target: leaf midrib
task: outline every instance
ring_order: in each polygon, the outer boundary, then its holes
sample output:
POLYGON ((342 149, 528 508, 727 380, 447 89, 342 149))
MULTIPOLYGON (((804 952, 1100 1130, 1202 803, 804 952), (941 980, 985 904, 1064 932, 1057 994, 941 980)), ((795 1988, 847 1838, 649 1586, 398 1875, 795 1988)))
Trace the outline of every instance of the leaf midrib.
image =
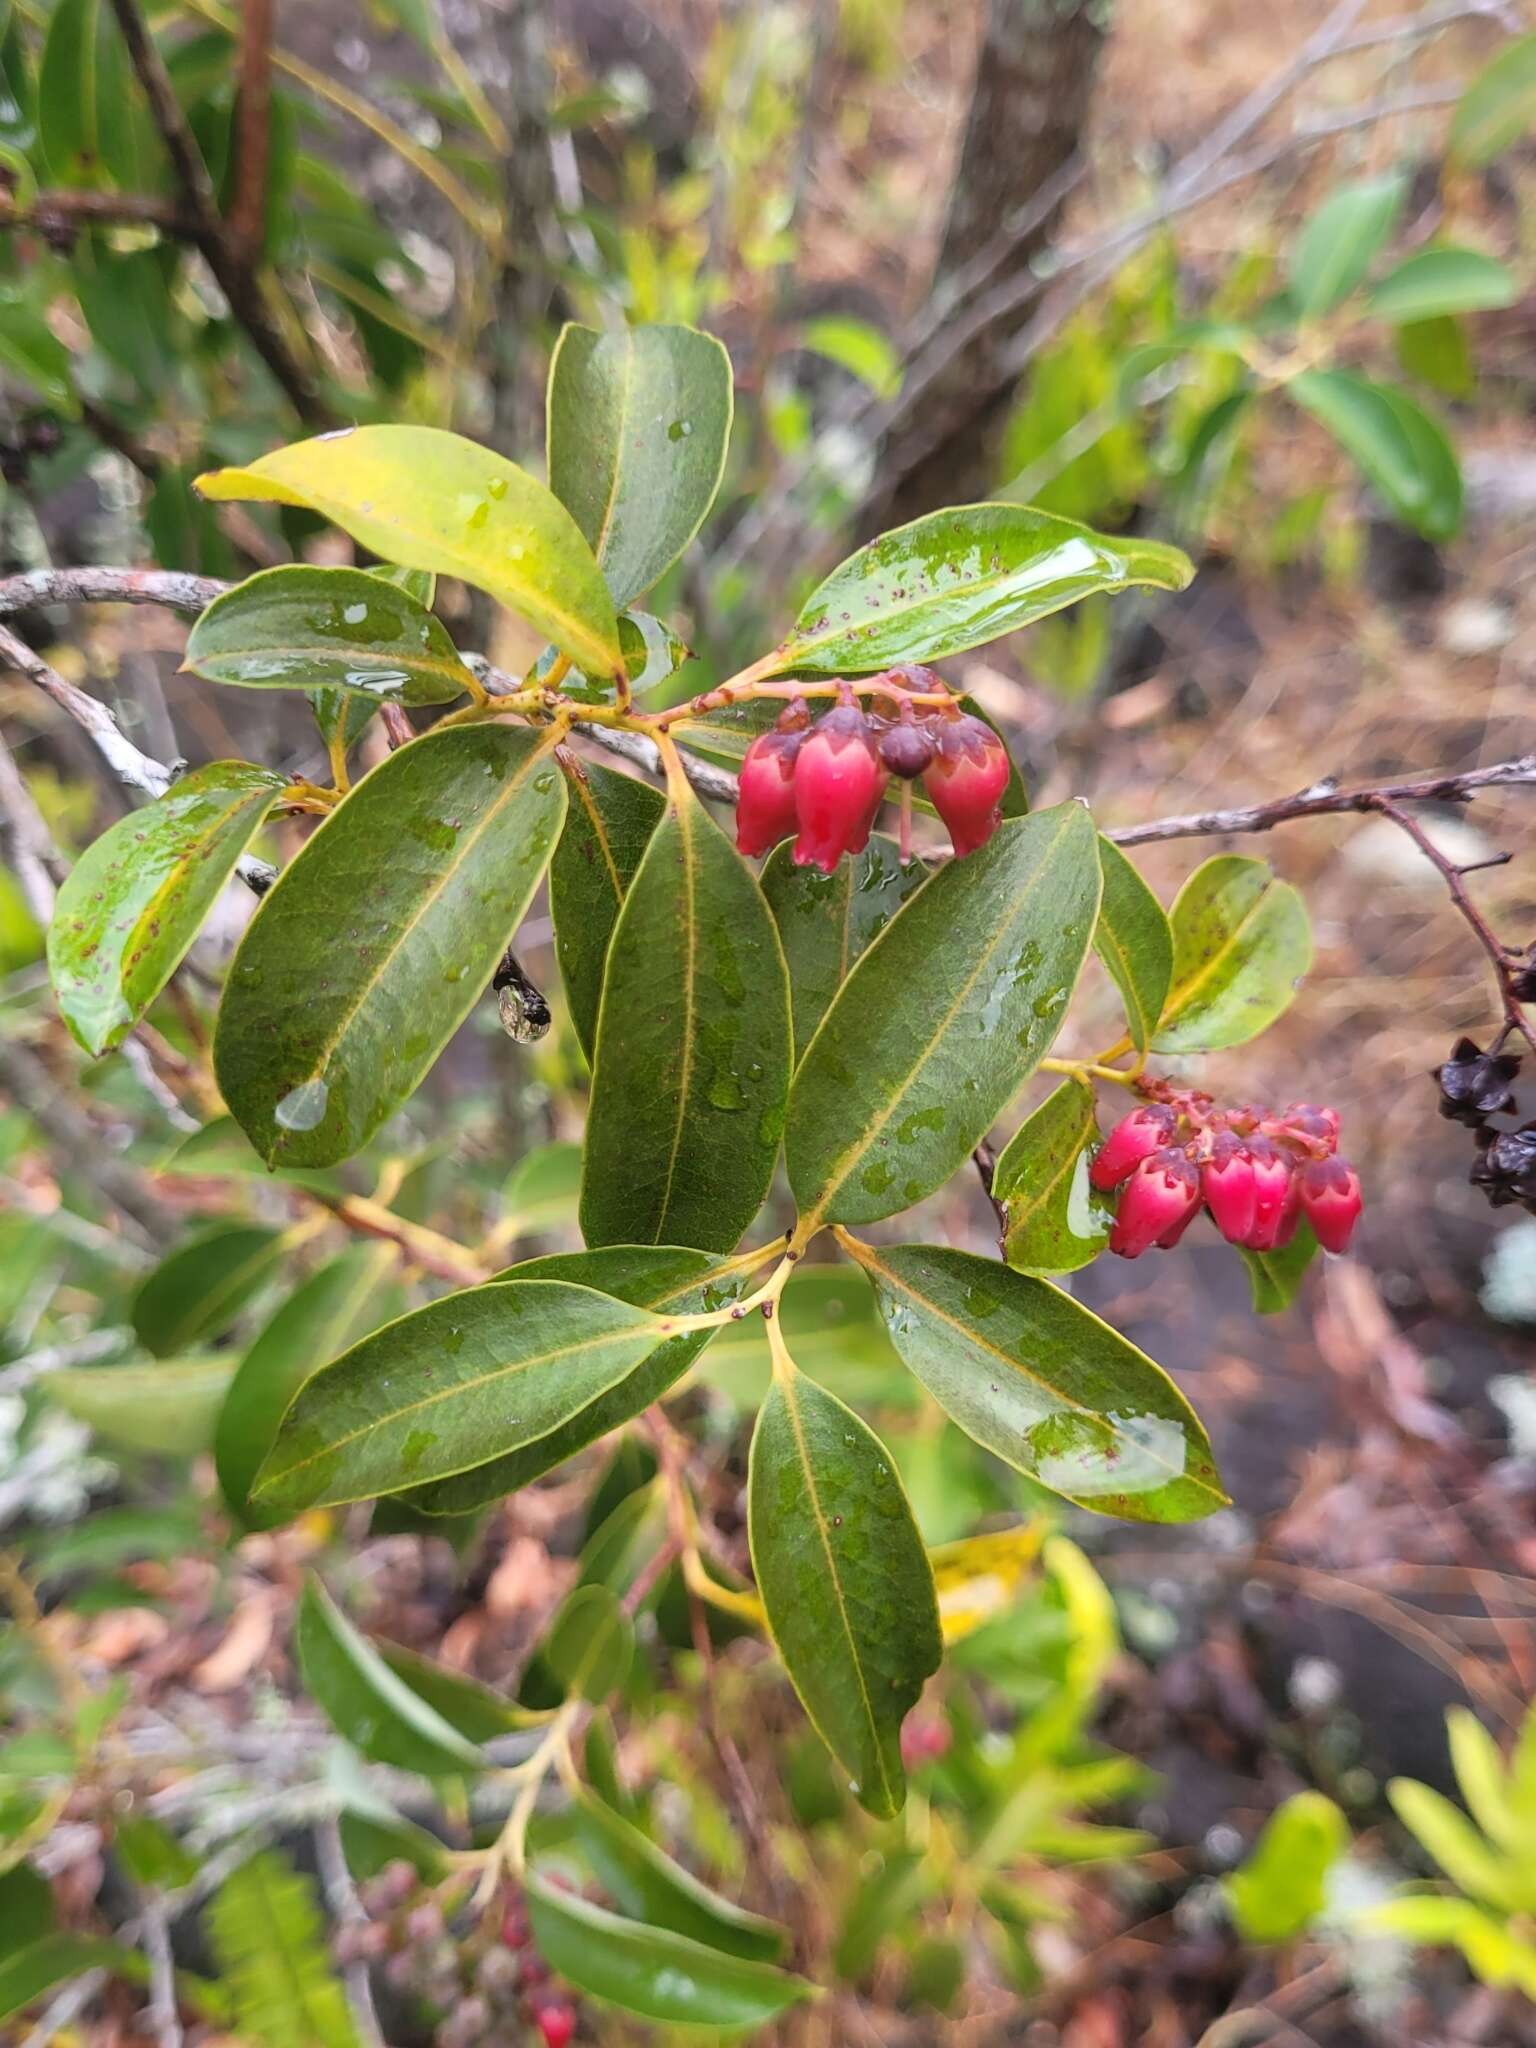
POLYGON ((694 1062, 697 964, 698 956, 696 909, 697 894, 693 863, 692 821, 690 805, 679 803, 673 811, 678 828, 683 882, 685 956, 684 961, 681 1057, 675 1121, 654 1241, 660 1243, 670 1207, 692 1086, 694 1062))
MULTIPOLYGON (((226 834, 236 832, 247 809, 255 812, 232 850, 231 868, 260 826, 284 785, 279 777, 267 788, 258 786, 243 793, 223 814, 187 843, 143 907, 122 948, 120 959, 124 964, 147 924, 162 913, 176 883, 187 878, 190 864, 200 858, 202 850, 226 834)), ((127 998, 129 973, 125 963, 120 974, 121 993, 127 998)), ((142 950, 148 954, 148 944, 142 950)))
POLYGON ((609 489, 597 535, 592 544, 592 551, 600 567, 605 566, 605 555, 624 471, 624 435, 631 403, 635 364, 638 354, 634 331, 627 327, 623 331, 623 359, 619 382, 619 407, 614 439, 614 459, 609 489))
POLYGON ((1194 997, 1210 979, 1236 945, 1251 922, 1271 898, 1273 891, 1282 885, 1271 875, 1236 925, 1231 928, 1222 944, 1183 987, 1182 992, 1165 1003, 1163 1014, 1159 1021, 1159 1030, 1175 1029, 1185 1015, 1194 997))

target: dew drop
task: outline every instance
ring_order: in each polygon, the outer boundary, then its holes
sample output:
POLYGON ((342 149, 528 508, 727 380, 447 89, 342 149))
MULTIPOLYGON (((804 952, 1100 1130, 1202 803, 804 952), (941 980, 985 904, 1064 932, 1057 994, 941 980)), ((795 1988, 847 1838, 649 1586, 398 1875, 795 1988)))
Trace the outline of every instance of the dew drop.
POLYGON ((489 479, 486 486, 487 492, 491 499, 499 501, 506 497, 508 489, 508 481, 505 477, 497 475, 489 479))
POLYGON ((692 421, 685 419, 677 419, 670 423, 668 430, 668 436, 671 441, 676 442, 691 436, 693 429, 692 421))
POLYGON ((305 1132, 315 1129, 326 1115, 329 1092, 326 1082, 317 1078, 300 1083, 281 1098, 273 1110, 274 1121, 284 1129, 294 1132, 305 1132))

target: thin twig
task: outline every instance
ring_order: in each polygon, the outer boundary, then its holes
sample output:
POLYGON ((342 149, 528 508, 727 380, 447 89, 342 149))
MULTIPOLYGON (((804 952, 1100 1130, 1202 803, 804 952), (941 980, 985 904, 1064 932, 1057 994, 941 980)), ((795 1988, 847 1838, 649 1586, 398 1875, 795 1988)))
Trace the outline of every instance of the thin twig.
POLYGON ((57 881, 61 879, 66 867, 46 821, 31 794, 8 747, 0 737, 0 818, 6 826, 11 863, 31 911, 38 924, 46 929, 52 918, 57 881))
POLYGON ((75 1106, 67 1093, 56 1086, 46 1066, 12 1036, 0 1036, 0 1084, 58 1149, 71 1170, 92 1184, 107 1203, 136 1225, 136 1234, 153 1246, 163 1246, 174 1240, 180 1221, 150 1192, 138 1171, 105 1149, 99 1128, 75 1106))
POLYGON ((1106 830, 1106 836, 1125 847, 1186 837, 1263 832, 1297 819, 1330 814, 1379 811, 1385 802, 1432 801, 1462 802, 1486 787, 1536 785, 1536 752, 1469 771, 1341 789, 1334 778, 1325 778, 1292 795, 1251 805, 1177 815, 1137 825, 1106 830))
MULTIPOLYGON (((368 1918, 348 1868, 337 1815, 333 1811, 316 1821, 314 1832, 317 1866, 328 1911, 337 1926, 364 1924, 368 1918)), ((344 1967, 344 1982, 360 2035, 369 2048, 383 2048, 383 2038, 373 1996, 370 1974, 366 1961, 356 1960, 344 1967)))
POLYGON ((145 2015, 159 2048, 183 2048, 184 2035, 179 2016, 169 1924, 164 1905, 156 1894, 145 1897, 139 1916, 140 1936, 150 1969, 150 1996, 145 2015))

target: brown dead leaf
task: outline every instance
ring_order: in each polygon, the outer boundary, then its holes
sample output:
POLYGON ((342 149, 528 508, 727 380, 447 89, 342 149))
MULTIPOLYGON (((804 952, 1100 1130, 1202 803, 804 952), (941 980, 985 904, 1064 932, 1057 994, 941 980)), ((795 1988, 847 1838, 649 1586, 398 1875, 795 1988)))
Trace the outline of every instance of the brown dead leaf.
POLYGON ((259 1664, 271 1643, 274 1626, 275 1601, 271 1589, 264 1589, 243 1599, 236 1609, 230 1625, 218 1645, 189 1674, 192 1685, 203 1694, 230 1691, 244 1681, 259 1664))

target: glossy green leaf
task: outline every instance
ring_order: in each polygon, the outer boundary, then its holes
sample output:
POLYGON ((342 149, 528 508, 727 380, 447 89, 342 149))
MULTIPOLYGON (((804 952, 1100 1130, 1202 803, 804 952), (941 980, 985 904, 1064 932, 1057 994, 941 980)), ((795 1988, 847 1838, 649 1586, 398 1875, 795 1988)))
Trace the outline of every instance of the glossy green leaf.
POLYGON ((900 1748, 900 1725, 941 1660, 942 1646, 931 1569, 893 1461, 879 1440, 851 1410, 798 1371, 780 1370, 759 1416, 748 1465, 749 1532, 755 1577, 773 1638, 796 1691, 819 1734, 851 1776, 851 1788, 869 1812, 884 1818, 900 1810, 906 1791, 900 1748))
POLYGON ((130 1320, 141 1343, 158 1357, 166 1357, 221 1334, 274 1271, 283 1253, 280 1234, 263 1226, 219 1224, 201 1232, 166 1257, 142 1282, 131 1305, 130 1320))
POLYGON ((794 1029, 794 1051, 797 1062, 853 965, 929 872, 918 860, 903 868, 895 842, 876 834, 861 854, 840 861, 830 877, 812 866, 796 866, 788 841, 776 848, 762 870, 761 885, 776 920, 789 971, 794 1029))
POLYGON ((310 1187, 338 1197, 346 1191, 341 1177, 332 1172, 292 1167, 268 1168, 232 1116, 220 1115, 178 1141, 156 1168, 160 1174, 174 1177, 259 1179, 264 1185, 273 1180, 310 1187))
POLYGON ((767 1195, 781 1135, 790 1068, 791 1037, 788 977, 775 925, 757 880, 693 796, 670 800, 632 880, 611 940, 598 1023, 581 1208, 582 1227, 589 1244, 678 1244, 713 1252, 732 1249, 767 1195))
POLYGON ((271 1514, 250 1504, 250 1484, 273 1442, 281 1418, 305 1377, 340 1353, 360 1330, 377 1325, 390 1306, 385 1282, 395 1256, 389 1247, 357 1244, 313 1272, 278 1309, 241 1358, 221 1410, 214 1441, 215 1466, 226 1507, 245 1527, 273 1526, 271 1514))
POLYGON ((1089 1263, 1105 1246, 1113 1219, 1114 1206, 1089 1185, 1088 1171, 1099 1136, 1093 1089, 1069 1078, 1027 1119, 997 1159, 992 1186, 993 1200, 1003 1204, 1007 1213, 1005 1253, 1009 1265, 1019 1271, 1040 1274, 1072 1272, 1089 1263))
POLYGON ((786 1140, 788 1175, 802 1215, 851 1223, 884 1217, 923 1199, 959 1167, 1054 1041, 1093 933, 1101 893, 1096 831, 1085 808, 1069 803, 1003 824, 978 852, 946 864, 910 899, 856 963, 813 1037, 794 1078, 786 1140))
POLYGON ((1318 1250, 1317 1239, 1303 1218, 1288 1245, 1275 1251, 1255 1252, 1243 1249, 1240 1254, 1249 1276, 1254 1312, 1261 1314, 1282 1313, 1294 1301, 1303 1278, 1318 1250))
POLYGON ((336 688, 371 700, 434 706, 466 695, 474 685, 445 628, 410 594, 363 570, 292 564, 262 571, 215 600, 196 621, 186 644, 183 668, 213 682, 260 688, 336 688))
POLYGON ((488 1763, 477 1744, 466 1739, 389 1668, 377 1650, 358 1633, 315 1577, 306 1581, 296 1624, 296 1652, 304 1687, 340 1734, 372 1761, 430 1776, 480 1772, 488 1763))
POLYGON ((1445 540, 1459 530, 1464 488, 1456 455, 1440 426, 1404 393, 1343 370, 1305 370, 1285 386, 1290 396, 1329 430, 1399 517, 1430 540, 1445 540))
MULTIPOLYGON (((914 1407, 922 1397, 892 1348, 868 1282, 856 1268, 845 1264, 801 1265, 787 1284, 774 1315, 800 1370, 858 1410, 914 1407)), ((771 1379, 771 1355, 764 1320, 753 1314, 715 1332, 697 1376, 743 1414, 755 1413, 766 1397, 771 1379)))
POLYGON ((876 538, 843 563, 807 599, 769 674, 866 675, 900 662, 931 662, 1002 637, 1089 595, 1139 585, 1178 591, 1188 585, 1194 568, 1182 551, 1160 543, 1099 534, 1073 521, 1028 507, 983 503, 936 512, 876 538))
POLYGON ((1219 855, 1205 862, 1185 882, 1170 913, 1175 957, 1169 994, 1153 1045, 1159 1053, 1207 1051, 1245 1043, 1269 1026, 1288 1007, 1311 964, 1312 942, 1306 907, 1298 891, 1275 877, 1265 862, 1235 855, 1219 855))
POLYGON ((771 1963, 782 1955, 787 1938, 785 1929, 718 1896, 672 1858, 636 1826, 584 1788, 574 1795, 573 1806, 578 1841, 606 1893, 621 1912, 639 1922, 684 1936, 724 1953, 771 1963))
POLYGON ((1506 1912, 1531 1911, 1532 1899, 1522 1894, 1514 1866, 1502 1858, 1462 1811, 1442 1794, 1415 1780, 1401 1777, 1390 1780, 1386 1788, 1389 1801, 1401 1822, 1458 1889, 1485 1904, 1506 1912))
POLYGON ((875 1287, 897 1350, 948 1414, 977 1442, 1053 1491, 1087 1508, 1137 1521, 1181 1522, 1199 1519, 1226 1505, 1204 1428, 1174 1382, 1153 1361, 1065 1292, 1044 1281, 964 1252, 924 1246, 860 1247, 857 1255, 875 1287))
POLYGON ((264 898, 231 964, 215 1040, 216 1077, 231 1110, 268 1164, 328 1165, 352 1155, 413 1091, 488 983, 543 871, 563 817, 565 790, 544 736, 528 730, 478 724, 434 732, 388 756, 323 822, 264 898))
POLYGON ((577 1036, 589 1061, 593 1059, 607 948, 626 893, 665 807, 665 799, 650 785, 587 761, 566 765, 569 799, 564 826, 551 863, 549 887, 557 957, 577 1036))
POLYGON ((1483 168, 1536 125, 1536 34, 1527 34, 1503 45, 1466 88, 1452 117, 1449 140, 1452 161, 1474 170, 1483 168))
POLYGON ((579 1585, 566 1599, 552 1621, 541 1651, 542 1662, 568 1696, 599 1704, 624 1685, 634 1654, 634 1629, 628 1615, 608 1586, 590 1581, 579 1585))
POLYGON ((167 1360, 153 1364, 66 1368, 46 1375, 46 1397, 111 1442, 156 1455, 187 1456, 207 1449, 235 1366, 232 1357, 167 1360))
POLYGON ((1516 280, 1505 265, 1475 249, 1441 244, 1423 249, 1406 258, 1373 288, 1367 302, 1367 313, 1394 323, 1415 322, 1440 316, 1509 306, 1519 294, 1516 280))
POLYGON ((765 2025, 792 2004, 815 1994, 807 1982, 762 1962, 721 1953, 677 1933, 637 1924, 553 1885, 533 1870, 525 1882, 533 1940, 549 1968, 587 1995, 664 2025, 740 2029, 765 2025))
POLYGON ((1293 1795, 1272 1814, 1245 1864, 1225 1879, 1223 1889, 1237 1930, 1245 1940, 1266 1943, 1285 1943, 1298 1937, 1325 1908, 1329 1873, 1350 1846, 1349 1822, 1335 1803, 1319 1792, 1307 1790, 1293 1795))
POLYGON ((60 890, 48 939, 50 973, 62 1015, 75 1037, 93 1055, 117 1045, 165 986, 284 786, 283 776, 240 762, 219 762, 191 772, 155 801, 117 821, 83 853, 60 890))
POLYGON ((1165 1006, 1172 973, 1173 939, 1166 913, 1136 867, 1111 840, 1101 837, 1099 849, 1104 888, 1094 936, 1095 948, 1122 995, 1130 1038, 1138 1051, 1146 1052, 1165 1006))
POLYGON ((38 73, 37 98, 39 141, 53 183, 94 187, 115 185, 129 194, 154 193, 164 185, 168 160, 156 135, 110 0, 59 0, 50 17, 38 73))
POLYGON ((1476 388, 1476 372, 1463 323, 1452 315, 1410 322, 1396 328, 1393 339, 1398 362, 1406 374, 1425 383, 1438 392, 1454 399, 1468 399, 1476 388))
MULTIPOLYGON (((516 1491, 639 1414, 673 1386, 711 1339, 711 1331, 679 1335, 658 1343, 628 1373, 558 1427, 502 1457, 411 1494, 414 1504, 431 1514, 459 1514, 516 1491)), ((723 1307, 754 1284, 750 1275, 727 1273, 712 1283, 713 1261, 705 1254, 672 1247, 616 1246, 537 1258, 512 1269, 503 1279, 553 1279, 589 1288, 662 1318, 723 1307)))
POLYGON ((198 489, 209 499, 266 501, 305 507, 327 518, 374 552, 403 567, 453 576, 485 591, 525 619, 587 672, 612 674, 621 661, 615 609, 593 556, 575 523, 556 497, 508 459, 452 433, 425 426, 379 425, 346 429, 276 450, 245 468, 220 469, 198 479, 198 489))
POLYGON ((377 1644, 377 1653, 392 1674, 465 1740, 473 1744, 484 1744, 526 1728, 538 1719, 493 1689, 429 1659, 390 1644, 377 1644))
POLYGON ((306 1381, 288 1411, 252 1491, 258 1507, 291 1515, 306 1507, 385 1495, 465 1470, 549 1434, 645 1360, 660 1336, 656 1318, 588 1288, 551 1280, 518 1280, 442 1298, 383 1327, 306 1381))
POLYGON ((730 357, 717 339, 686 326, 645 325, 601 333, 572 323, 562 330, 551 361, 548 386, 548 454, 551 489, 572 513, 603 571, 615 604, 623 607, 652 587, 692 541, 711 507, 723 475, 734 405, 730 357))
POLYGON ((12 2017, 62 1983, 100 1967, 141 1982, 145 1972, 141 1958, 114 1941, 56 1932, 17 1951, 0 1962, 0 2024, 12 2017))
POLYGON ((1399 174, 1379 178, 1352 183, 1332 193, 1312 215, 1296 240, 1290 268, 1290 295, 1302 319, 1318 318, 1343 301, 1363 280, 1373 260, 1389 239, 1401 211, 1407 184, 1399 174))

